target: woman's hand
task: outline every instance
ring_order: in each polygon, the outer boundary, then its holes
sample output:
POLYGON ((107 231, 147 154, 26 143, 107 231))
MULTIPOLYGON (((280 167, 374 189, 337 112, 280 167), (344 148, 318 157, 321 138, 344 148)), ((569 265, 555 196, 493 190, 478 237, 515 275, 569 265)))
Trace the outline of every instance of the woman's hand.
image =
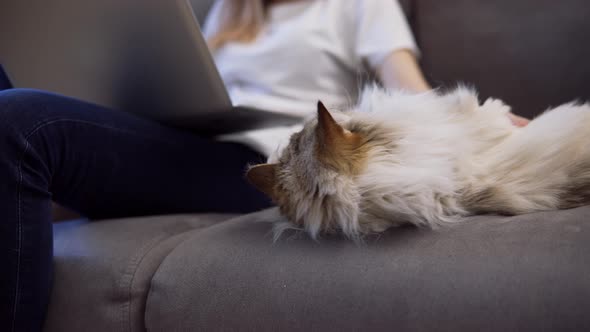
POLYGON ((530 120, 520 116, 514 114, 510 112, 506 114, 507 115, 511 121, 513 125, 517 126, 518 127, 525 127, 530 121, 530 120))

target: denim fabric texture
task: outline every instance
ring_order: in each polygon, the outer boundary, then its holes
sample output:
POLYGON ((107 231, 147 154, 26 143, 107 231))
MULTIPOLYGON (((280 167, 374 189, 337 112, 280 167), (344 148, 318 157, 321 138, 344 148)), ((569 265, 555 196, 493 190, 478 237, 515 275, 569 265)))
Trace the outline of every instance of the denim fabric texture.
POLYGON ((236 143, 225 143, 202 138, 193 133, 168 127, 127 113, 115 111, 63 96, 31 89, 7 89, 0 92, 0 258, 3 262, 3 270, 0 276, 0 331, 39 331, 42 327, 52 285, 52 221, 50 216, 52 200, 92 219, 161 214, 213 212, 244 213, 266 208, 272 204, 267 198, 247 184, 243 175, 248 164, 262 162, 265 158, 247 147, 236 143))

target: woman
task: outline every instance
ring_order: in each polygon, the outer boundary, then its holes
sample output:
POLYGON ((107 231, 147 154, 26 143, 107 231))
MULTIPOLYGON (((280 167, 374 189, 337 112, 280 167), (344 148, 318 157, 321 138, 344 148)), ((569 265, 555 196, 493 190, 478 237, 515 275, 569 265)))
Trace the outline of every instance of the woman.
MULTIPOLYGON (((213 5, 204 27, 204 32, 208 39, 218 67, 234 103, 306 116, 314 110, 319 98, 329 107, 344 108, 356 99, 361 81, 368 71, 378 77, 386 87, 407 89, 418 92, 430 89, 416 62, 417 49, 414 40, 399 4, 393 0, 352 1, 326 0, 272 1, 250 0, 243 1, 219 0, 213 5)), ((277 149, 277 143, 300 128, 296 126, 292 128, 280 128, 253 131, 230 136, 223 139, 244 143, 265 155, 269 155, 277 149)))
MULTIPOLYGON (((244 182, 242 175, 246 164, 262 162, 277 145, 275 137, 284 138, 293 128, 282 128, 244 133, 227 137, 223 141, 206 140, 186 132, 166 127, 154 122, 57 95, 33 90, 8 89, 0 92, 0 255, 4 269, 0 276, 0 329, 4 331, 41 330, 51 287, 52 263, 52 228, 50 214, 52 200, 92 218, 188 212, 250 212, 270 206, 268 200, 244 182)), ((272 110, 303 114, 313 111, 318 98, 335 107, 346 105, 356 96, 359 73, 368 67, 386 87, 423 91, 429 89, 416 63, 416 47, 398 4, 391 0, 304 0, 296 1, 227 0, 216 2, 205 28, 220 71, 234 102, 272 110)))
MULTIPOLYGON (((349 1, 327 0, 316 1, 304 0, 247 0, 241 1, 217 0, 211 10, 204 28, 217 64, 234 103, 254 106, 259 108, 304 115, 314 111, 318 98, 331 107, 344 108, 356 99, 361 81, 368 70, 370 76, 376 76, 386 88, 423 92, 430 89, 416 61, 417 47, 399 4, 394 0, 349 1)), ((278 128, 253 131, 222 138, 246 144, 265 155, 269 155, 277 149, 277 142, 284 142, 286 137, 301 127, 297 126, 291 128, 278 128)), ((510 114, 511 119, 515 125, 525 125, 527 120, 510 114)))

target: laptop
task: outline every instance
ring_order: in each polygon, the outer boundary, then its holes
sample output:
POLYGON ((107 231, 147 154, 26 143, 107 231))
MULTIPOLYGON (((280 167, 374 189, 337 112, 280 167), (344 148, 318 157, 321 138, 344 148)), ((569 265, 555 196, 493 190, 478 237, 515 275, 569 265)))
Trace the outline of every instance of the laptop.
POLYGON ((300 117, 247 107, 233 106, 227 91, 212 58, 189 0, 30 0, 26 1, 3 1, 0 5, 0 61, 14 86, 46 90, 73 97, 118 110, 134 113, 166 124, 190 129, 202 135, 216 135, 273 126, 289 125, 301 122, 300 117))

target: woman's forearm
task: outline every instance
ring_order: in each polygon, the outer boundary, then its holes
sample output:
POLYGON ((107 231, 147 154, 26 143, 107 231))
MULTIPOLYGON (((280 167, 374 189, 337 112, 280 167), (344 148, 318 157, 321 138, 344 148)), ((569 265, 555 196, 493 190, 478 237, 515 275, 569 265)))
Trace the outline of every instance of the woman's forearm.
POLYGON ((401 89, 419 92, 427 91, 432 89, 426 80, 421 70, 413 53, 409 50, 400 50, 392 53, 385 59, 377 69, 377 74, 384 87, 390 89, 401 89))

